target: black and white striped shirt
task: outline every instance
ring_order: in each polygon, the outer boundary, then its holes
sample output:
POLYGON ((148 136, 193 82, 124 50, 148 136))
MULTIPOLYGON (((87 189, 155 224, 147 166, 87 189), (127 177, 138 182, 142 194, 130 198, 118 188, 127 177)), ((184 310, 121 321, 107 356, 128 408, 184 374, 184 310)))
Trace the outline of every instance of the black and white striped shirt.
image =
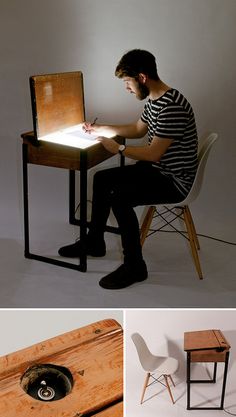
POLYGON ((150 143, 155 135, 160 138, 166 138, 173 139, 173 141, 159 162, 152 163, 152 165, 157 166, 163 174, 171 176, 176 186, 185 197, 190 189, 194 180, 198 164, 197 152, 198 146, 198 141, 197 132, 194 114, 191 105, 181 93, 175 89, 170 89, 159 98, 155 100, 149 99, 145 105, 141 118, 143 122, 148 124, 148 138, 150 143))

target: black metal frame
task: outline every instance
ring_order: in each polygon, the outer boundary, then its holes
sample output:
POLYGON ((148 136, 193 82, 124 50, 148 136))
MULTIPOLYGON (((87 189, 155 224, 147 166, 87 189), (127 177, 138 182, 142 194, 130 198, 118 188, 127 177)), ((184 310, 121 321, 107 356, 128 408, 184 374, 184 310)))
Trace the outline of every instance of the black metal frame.
MULTIPOLYGON (((28 186, 28 145, 23 143, 23 153, 22 151, 23 159, 23 190, 24 212, 24 233, 25 249, 24 253, 26 258, 40 261, 51 264, 76 270, 83 272, 86 272, 87 268, 87 257, 85 247, 82 246, 79 265, 35 254, 30 251, 29 224, 29 209, 28 186)), ((80 202, 81 206, 80 219, 80 236, 81 242, 84 242, 87 230, 87 152, 81 149, 80 158, 80 202)), ((72 200, 75 199, 75 192, 72 187, 75 186, 75 179, 73 183, 73 174, 70 172, 69 182, 70 180, 69 192, 73 194, 69 197, 69 209, 70 211, 69 216, 71 217, 72 200)))
POLYGON ((190 388, 192 383, 214 383, 216 382, 217 362, 214 362, 214 366, 213 375, 212 379, 206 380, 192 380, 191 377, 191 351, 187 352, 187 410, 223 410, 224 406, 225 391, 226 385, 228 367, 229 357, 229 351, 226 352, 225 357, 225 363, 223 379, 221 396, 220 405, 219 407, 191 407, 190 404, 190 388))
MULTIPOLYGON (((87 220, 87 150, 81 150, 80 155, 80 218, 79 220, 75 218, 75 170, 69 170, 69 223, 80 226, 80 237, 81 245, 80 260, 79 264, 75 264, 35 254, 30 251, 29 222, 29 208, 28 185, 28 144, 23 143, 22 147, 23 167, 23 191, 24 213, 24 237, 25 247, 24 252, 25 258, 32 259, 59 266, 83 272, 87 272, 87 258, 86 249, 84 244, 89 224, 87 220)), ((107 226, 106 231, 119 234, 119 230, 117 227, 107 226)), ((120 166, 124 165, 124 156, 121 155, 120 160, 120 166)))

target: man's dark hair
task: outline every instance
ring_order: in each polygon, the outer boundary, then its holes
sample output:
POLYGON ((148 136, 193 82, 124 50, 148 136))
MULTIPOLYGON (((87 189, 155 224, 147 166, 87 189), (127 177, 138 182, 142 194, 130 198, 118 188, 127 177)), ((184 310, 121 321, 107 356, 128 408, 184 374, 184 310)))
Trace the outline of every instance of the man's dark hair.
POLYGON ((135 49, 130 51, 123 55, 118 64, 116 68, 115 74, 118 78, 122 78, 126 76, 134 78, 137 78, 140 73, 147 75, 154 80, 159 80, 159 77, 157 71, 156 61, 154 56, 150 52, 143 50, 139 49, 135 49))

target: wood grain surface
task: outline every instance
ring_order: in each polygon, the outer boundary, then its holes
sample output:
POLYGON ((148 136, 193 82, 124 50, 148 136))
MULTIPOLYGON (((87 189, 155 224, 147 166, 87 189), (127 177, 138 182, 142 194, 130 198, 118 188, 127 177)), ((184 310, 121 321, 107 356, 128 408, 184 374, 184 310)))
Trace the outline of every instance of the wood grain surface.
POLYGON ((106 319, 45 341, 11 354, 0 357, 0 415, 6 417, 80 417, 84 416, 111 417, 123 417, 122 401, 123 391, 123 334, 121 326, 114 320, 106 319), (73 387, 70 393, 60 400, 48 402, 44 402, 33 398, 24 391, 20 384, 22 376, 29 367, 36 364, 50 364, 67 367, 73 376, 73 387))
POLYGON ((228 342, 220 329, 212 329, 211 330, 207 330, 187 332, 184 333, 184 350, 190 352, 191 352, 191 362, 225 362, 226 354, 229 350, 230 346, 228 342))

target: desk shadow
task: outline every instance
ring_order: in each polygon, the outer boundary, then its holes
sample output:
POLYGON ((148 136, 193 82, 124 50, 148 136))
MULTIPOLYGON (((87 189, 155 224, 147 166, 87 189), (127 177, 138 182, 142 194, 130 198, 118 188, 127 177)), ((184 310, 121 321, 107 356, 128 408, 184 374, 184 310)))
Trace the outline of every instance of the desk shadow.
MULTIPOLYGON (((180 342, 176 342, 170 339, 166 336, 165 335, 167 346, 168 356, 174 357, 174 358, 178 360, 179 364, 178 370, 177 370, 175 374, 178 379, 181 382, 175 382, 175 385, 182 384, 183 381, 186 381, 186 361, 185 352, 180 348, 181 344, 180 342)), ((184 389, 184 391, 180 394, 179 394, 178 398, 175 398, 175 402, 179 400, 185 395, 186 389, 184 389)))

